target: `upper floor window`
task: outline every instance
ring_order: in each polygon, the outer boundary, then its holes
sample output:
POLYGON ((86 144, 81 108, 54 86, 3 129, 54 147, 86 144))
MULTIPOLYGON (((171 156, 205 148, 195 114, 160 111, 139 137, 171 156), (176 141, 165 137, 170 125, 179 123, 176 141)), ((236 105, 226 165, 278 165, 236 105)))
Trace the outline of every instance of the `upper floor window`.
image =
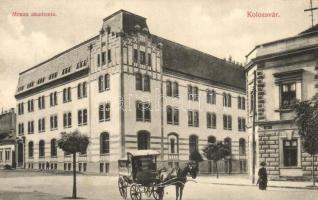
POLYGON ((80 126, 87 125, 87 109, 81 109, 83 110, 79 110, 78 113, 78 125, 80 126))
POLYGON ((169 124, 178 125, 179 123, 179 109, 177 108, 172 108, 171 106, 167 106, 167 124, 169 124))
POLYGON ((241 131, 245 131, 246 129, 246 122, 245 118, 239 117, 238 118, 238 130, 241 131))
POLYGON ((51 107, 57 105, 58 104, 57 99, 57 92, 52 92, 54 93, 50 93, 50 105, 51 107))
POLYGON ((231 107, 231 97, 232 99, 231 94, 227 93, 223 93, 223 106, 226 107, 231 107))
MULTIPOLYGON (((297 99, 301 100, 302 88, 302 82, 304 69, 298 69, 296 70, 290 70, 288 71, 275 73, 273 74, 275 83, 275 91, 280 91, 278 92, 280 93, 275 95, 279 95, 279 99, 274 99, 275 107, 278 108, 278 107, 282 109, 289 109, 295 104, 297 99)), ((262 72, 256 72, 260 74, 262 72)))
POLYGON ((216 104, 216 92, 213 90, 207 90, 207 103, 210 104, 216 104))
POLYGON ((110 103, 102 103, 104 104, 100 104, 99 107, 99 120, 100 122, 105 121, 109 121, 110 119, 110 103))
POLYGON ((207 115, 207 128, 217 129, 216 128, 216 115, 217 114, 208 112, 207 115))
POLYGON ((245 109, 245 97, 238 96, 238 109, 246 110, 245 109))
POLYGON ((100 58, 100 54, 97 54, 97 67, 100 67, 100 60, 101 62, 100 58))
POLYGON ((70 72, 71 71, 71 67, 66 67, 68 68, 64 68, 62 71, 62 75, 64 75, 70 72))
POLYGON ((18 133, 19 135, 23 135, 24 133, 24 123, 19 123, 18 126, 18 133))
POLYGON ((280 87, 281 93, 281 108, 289 108, 296 103, 296 83, 283 83, 285 84, 281 84, 281 89, 280 87))
POLYGON ((33 112, 34 110, 34 103, 33 99, 32 99, 28 101, 28 112, 33 112))
POLYGON ((41 96, 39 97, 38 98, 38 108, 40 109, 44 109, 45 107, 45 96, 41 96))
POLYGON ((18 104, 18 114, 20 115, 24 114, 24 103, 22 102, 18 104))
POLYGON ((102 52, 101 56, 102 64, 103 65, 107 64, 106 63, 106 52, 102 52))
POLYGON ((56 78, 58 73, 56 72, 49 75, 49 80, 55 79, 56 78))
POLYGON ((196 111, 189 110, 188 113, 188 126, 195 127, 199 127, 199 113, 200 112, 196 111))
POLYGON ((33 134, 34 132, 34 121, 28 121, 28 134, 33 134))
POLYGON ((107 54, 107 58, 109 64, 112 60, 111 51, 111 49, 108 49, 107 54))
POLYGON ((172 86, 171 81, 166 81, 166 95, 168 96, 172 96, 172 86))
POLYGON ((44 82, 45 81, 45 77, 41 77, 43 78, 38 79, 37 84, 40 84, 44 82))
POLYGON ((136 104, 136 121, 140 121, 149 122, 151 121, 151 104, 147 102, 145 102, 137 101, 136 104))
POLYGON ((50 129, 53 130, 57 129, 58 125, 58 119, 57 115, 54 115, 50 116, 50 129))
POLYGON ((137 73, 135 74, 136 82, 136 90, 146 91, 150 91, 150 76, 145 74, 146 75, 139 74, 141 73, 137 73))
POLYGON ((108 74, 103 75, 99 76, 98 80, 99 88, 99 92, 102 92, 110 89, 110 75, 108 74))
POLYGON ((148 66, 150 66, 151 68, 152 64, 152 60, 151 53, 148 53, 148 57, 147 62, 148 66))
POLYGON ((140 51, 140 64, 145 65, 146 63, 146 55, 144 51, 140 51))
POLYGON ((136 63, 138 62, 138 50, 136 49, 134 49, 133 54, 133 62, 136 63))
POLYGON ((87 82, 82 82, 84 83, 79 83, 77 87, 78 99, 80 99, 86 97, 87 97, 87 82))
POLYGON ((63 91, 63 101, 64 103, 69 102, 70 102, 72 98, 71 97, 71 87, 67 87, 69 88, 64 88, 63 91))
POLYGON ((172 84, 172 82, 168 80, 167 82, 166 80, 166 95, 172 97, 178 97, 179 95, 179 91, 178 84, 177 82, 173 82, 172 84))
POLYGON ((188 85, 188 100, 198 101, 199 96, 198 91, 198 87, 194 86, 188 85))
POLYGON ((224 130, 232 130, 232 117, 229 115, 223 115, 223 124, 224 130))
POLYGON ((70 112, 66 113, 64 113, 63 118, 63 124, 64 128, 68 128, 72 127, 72 113, 70 112))
POLYGON ((45 118, 40 118, 38 121, 38 130, 39 134, 40 132, 44 132, 45 130, 45 118))
POLYGON ((33 87, 34 83, 35 82, 31 82, 27 84, 27 88, 29 88, 33 87))

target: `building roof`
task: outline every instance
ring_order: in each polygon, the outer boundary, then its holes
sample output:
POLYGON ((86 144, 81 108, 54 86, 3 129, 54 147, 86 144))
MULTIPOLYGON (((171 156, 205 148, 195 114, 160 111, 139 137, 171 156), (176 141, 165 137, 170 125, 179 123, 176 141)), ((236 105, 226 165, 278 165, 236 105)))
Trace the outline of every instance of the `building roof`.
POLYGON ((154 40, 163 44, 163 70, 167 72, 175 72, 206 80, 211 84, 224 85, 240 89, 245 90, 245 79, 244 68, 240 66, 226 61, 213 56, 191 48, 185 46, 168 40, 155 35, 154 40))
POLYGON ((313 32, 317 32, 318 30, 318 24, 317 24, 313 26, 304 31, 303 31, 300 33, 298 34, 300 35, 313 32))
MULTIPOLYGON (((245 77, 243 68, 237 65, 188 47, 168 40, 158 36, 152 35, 154 42, 163 43, 163 71, 178 73, 191 78, 197 78, 205 81, 211 84, 233 87, 245 91, 245 77)), ((85 59, 88 55, 87 44, 97 39, 99 35, 97 35, 39 64, 20 73, 16 95, 36 87, 64 77, 62 73, 63 69, 70 67, 70 72, 67 76, 76 72, 76 65, 81 59, 85 59), (57 73, 57 77, 53 80, 49 80, 49 76, 54 73, 57 73), (38 84, 38 80, 44 77, 44 82, 38 84), (32 82, 34 82, 32 87, 28 87, 26 86, 32 82), (23 86, 23 89, 18 90, 23 86)), ((142 32, 150 34, 145 18, 123 10, 120 10, 104 19, 104 26, 111 26, 113 27, 111 31, 123 31, 126 33, 130 33, 136 31, 137 24, 142 32)))

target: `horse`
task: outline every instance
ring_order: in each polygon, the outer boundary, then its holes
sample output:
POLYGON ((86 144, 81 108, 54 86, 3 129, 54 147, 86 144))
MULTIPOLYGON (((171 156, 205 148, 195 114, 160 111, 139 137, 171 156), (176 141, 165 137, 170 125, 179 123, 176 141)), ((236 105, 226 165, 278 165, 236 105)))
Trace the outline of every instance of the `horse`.
POLYGON ((176 200, 182 200, 182 196, 184 187, 186 182, 187 182, 187 176, 189 173, 194 180, 197 176, 198 168, 198 164, 195 162, 190 161, 182 168, 176 167, 172 168, 169 172, 164 168, 160 170, 159 169, 160 174, 160 178, 164 184, 171 185, 175 185, 176 189, 176 200))

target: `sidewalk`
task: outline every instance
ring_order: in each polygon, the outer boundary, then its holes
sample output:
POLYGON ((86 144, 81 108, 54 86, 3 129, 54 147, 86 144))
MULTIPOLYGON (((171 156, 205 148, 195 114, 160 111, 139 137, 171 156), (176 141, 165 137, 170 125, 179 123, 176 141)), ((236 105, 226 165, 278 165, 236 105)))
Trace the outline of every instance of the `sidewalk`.
MULTIPOLYGON (((251 186, 256 187, 256 183, 257 179, 255 180, 255 184, 252 184, 252 180, 250 179, 246 176, 223 176, 221 175, 218 180, 215 176, 200 176, 195 179, 196 182, 201 183, 211 184, 222 185, 243 186, 251 186)), ((314 188, 310 187, 307 187, 312 185, 312 181, 302 181, 304 182, 296 181, 269 181, 268 183, 268 187, 277 188, 301 189, 316 190, 317 191, 318 187, 314 188)), ((315 184, 318 185, 318 183, 315 184)))

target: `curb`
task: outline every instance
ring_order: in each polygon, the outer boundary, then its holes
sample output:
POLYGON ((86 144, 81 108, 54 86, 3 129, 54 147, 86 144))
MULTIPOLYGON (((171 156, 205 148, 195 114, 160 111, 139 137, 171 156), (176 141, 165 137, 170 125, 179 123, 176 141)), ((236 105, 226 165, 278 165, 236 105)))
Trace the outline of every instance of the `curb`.
MULTIPOLYGON (((278 188, 295 189, 312 190, 318 190, 318 186, 317 188, 309 187, 305 187, 289 186, 282 186, 274 185, 270 185, 267 187, 274 188, 278 188)), ((247 184, 241 184, 225 183, 221 183, 205 182, 197 182, 200 183, 208 184, 219 185, 236 186, 240 186, 253 187, 257 185, 247 184)))

